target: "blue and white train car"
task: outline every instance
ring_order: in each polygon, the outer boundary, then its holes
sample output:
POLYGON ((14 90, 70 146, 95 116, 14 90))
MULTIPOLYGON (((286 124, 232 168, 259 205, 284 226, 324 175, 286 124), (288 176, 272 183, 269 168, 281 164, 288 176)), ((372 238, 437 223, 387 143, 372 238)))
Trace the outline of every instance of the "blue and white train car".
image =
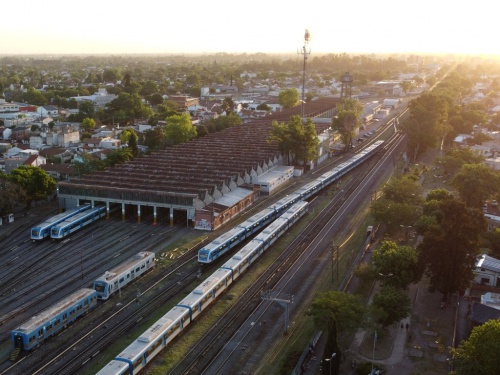
POLYGON ((66 237, 70 234, 98 220, 106 215, 106 207, 102 206, 103 207, 94 207, 87 211, 78 214, 67 219, 59 224, 52 227, 51 232, 51 239, 61 239, 66 237))
POLYGON ((299 201, 302 200, 301 195, 296 192, 290 194, 279 200, 271 206, 272 208, 276 210, 277 214, 276 218, 277 217, 287 210, 290 206, 299 201))
POLYGON ((11 338, 14 347, 24 350, 30 350, 41 344, 48 338, 53 335, 96 306, 97 302, 97 293, 94 289, 83 288, 71 294, 71 295, 33 317, 11 332, 11 338))
POLYGON ((140 252, 133 257, 109 271, 106 271, 104 275, 94 281, 93 286, 97 293, 99 299, 106 300, 114 293, 115 293, 140 276, 152 269, 155 265, 155 254, 152 252, 143 251, 145 252, 140 252))
POLYGON ((268 208, 259 212, 237 226, 238 227, 233 228, 202 248, 198 252, 198 262, 202 264, 211 263, 246 239, 260 230, 275 218, 277 214, 275 208, 268 208))
POLYGON ((278 238, 274 234, 284 232, 283 227, 289 228, 295 222, 306 212, 307 202, 300 202, 293 206, 271 225, 274 229, 270 231, 266 230, 259 235, 259 240, 254 239, 247 244, 220 268, 216 271, 138 338, 122 351, 118 356, 99 371, 96 375, 131 375, 138 374, 148 363, 206 309, 220 294, 224 292, 251 263, 278 238), (268 236, 273 236, 273 242, 267 241, 268 236), (276 221, 280 224, 275 225, 276 221))
POLYGON ((90 204, 85 204, 69 210, 65 212, 56 215, 37 225, 31 229, 31 240, 36 241, 41 240, 45 238, 50 237, 52 227, 77 214, 85 211, 90 208, 90 204))

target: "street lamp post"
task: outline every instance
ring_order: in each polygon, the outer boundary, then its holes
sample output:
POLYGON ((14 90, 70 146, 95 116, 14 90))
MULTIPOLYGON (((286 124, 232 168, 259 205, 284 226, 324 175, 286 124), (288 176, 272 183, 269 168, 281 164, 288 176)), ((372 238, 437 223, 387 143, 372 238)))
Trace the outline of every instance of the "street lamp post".
POLYGON ((336 353, 332 353, 331 357, 330 358, 326 358, 325 361, 330 362, 330 364, 329 371, 330 375, 332 374, 331 370, 332 368, 331 366, 333 358, 336 356, 336 353))

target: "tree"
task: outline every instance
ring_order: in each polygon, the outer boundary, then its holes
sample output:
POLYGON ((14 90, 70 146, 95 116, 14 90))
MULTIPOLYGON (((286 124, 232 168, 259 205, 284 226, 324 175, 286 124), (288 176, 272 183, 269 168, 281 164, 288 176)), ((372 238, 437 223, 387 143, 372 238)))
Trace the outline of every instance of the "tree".
POLYGON ((148 96, 153 94, 158 93, 158 86, 156 82, 151 80, 147 80, 149 81, 144 82, 141 88, 140 93, 143 96, 148 96))
POLYGON ((89 118, 93 118, 95 114, 95 110, 94 105, 91 101, 85 100, 79 104, 78 108, 81 119, 89 118))
POLYGON ((82 121, 81 126, 81 128, 85 131, 89 132, 95 128, 96 127, 96 123, 94 119, 90 118, 86 118, 82 121))
POLYGON ((373 302, 373 306, 375 310, 375 314, 379 323, 386 327, 391 324, 399 321, 409 316, 411 312, 411 302, 406 292, 393 286, 386 285, 382 287, 380 291, 374 295, 373 302))
POLYGON ((500 368, 500 356, 498 356, 498 349, 500 346, 500 320, 490 320, 480 326, 478 326, 473 329, 469 338, 461 342, 457 348, 452 349, 452 353, 454 360, 453 364, 456 375, 467 375, 471 374, 480 375, 497 375, 500 368))
POLYGON ((137 145, 138 141, 138 136, 135 130, 131 128, 125 128, 120 135, 120 140, 122 144, 127 144, 131 151, 133 156, 137 156, 138 154, 138 149, 137 145))
POLYGON ((452 182, 452 183, 456 188, 464 202, 471 207, 481 207, 486 199, 490 198, 494 193, 498 192, 498 185, 500 181, 499 175, 483 164, 464 164, 461 168, 460 172, 456 175, 452 182))
POLYGON ((271 122, 271 130, 268 138, 268 142, 277 142, 280 151, 287 161, 293 164, 301 160, 303 165, 316 157, 318 144, 319 142, 314 124, 311 119, 307 119, 305 125, 299 115, 291 116, 289 123, 279 123, 276 121, 271 122))
POLYGON ((332 118, 332 129, 337 130, 341 136, 342 141, 345 146, 345 150, 348 150, 352 144, 352 140, 361 123, 361 119, 360 118, 363 107, 359 101, 351 99, 343 99, 338 108, 338 115, 332 118))
POLYGON ((484 161, 484 157, 481 155, 473 151, 468 147, 459 148, 453 147, 446 152, 445 156, 437 159, 438 163, 441 164, 446 172, 454 174, 457 173, 464 164, 478 164, 484 161))
POLYGON ((118 148, 114 150, 111 151, 107 156, 105 160, 105 164, 110 167, 116 165, 114 164, 123 163, 132 160, 134 156, 132 151, 130 147, 126 147, 128 148, 118 148))
POLYGON ((279 92, 278 102, 282 107, 286 108, 290 108, 297 105, 298 104, 300 99, 300 95, 298 90, 294 88, 289 88, 291 89, 286 89, 279 92))
POLYGON ((371 214, 377 222, 381 222, 385 224, 389 233, 393 233, 400 229, 401 225, 406 226, 413 226, 421 214, 421 207, 423 200, 422 195, 422 188, 409 177, 403 176, 402 178, 396 179, 391 179, 387 185, 382 189, 382 197, 376 200, 371 203, 371 214))
POLYGON ((42 169, 40 167, 28 165, 23 165, 16 168, 9 173, 9 180, 22 187, 26 194, 25 199, 26 207, 30 207, 32 202, 46 199, 55 192, 56 185, 56 181, 51 177, 42 169))
POLYGON ((422 95, 417 99, 412 100, 409 104, 410 116, 408 120, 402 124, 403 131, 408 137, 408 148, 410 152, 412 160, 416 160, 418 156, 429 148, 436 147, 446 134, 451 130, 451 126, 447 125, 448 115, 448 102, 441 96, 431 93, 422 95))
POLYGON ((233 112, 234 110, 234 102, 231 97, 225 97, 223 101, 221 106, 222 110, 226 112, 226 114, 229 114, 233 112))
POLYGON ((102 75, 104 82, 110 82, 115 83, 118 79, 120 75, 117 69, 105 69, 102 75))
MULTIPOLYGON (((327 342, 325 348, 325 358, 330 358, 332 353, 336 353, 339 360, 341 356, 341 351, 338 342, 338 337, 345 334, 351 333, 364 324, 365 320, 366 308, 357 296, 345 293, 345 292, 332 291, 324 293, 319 292, 311 305, 311 313, 317 327, 328 332, 327 342)), ((340 360, 334 361, 334 374, 338 374, 340 360)), ((324 375, 329 370, 324 370, 324 375)))
POLYGON ((398 246, 394 241, 385 241, 373 252, 372 259, 373 265, 377 278, 382 281, 383 285, 389 285, 398 288, 406 289, 410 283, 417 282, 421 276, 417 271, 418 253, 415 249, 409 246, 398 246))
POLYGON ((0 216, 12 213, 14 207, 16 202, 25 201, 25 196, 26 194, 24 190, 20 185, 10 181, 9 176, 5 173, 0 171, 0 216))
POLYGON ((450 198, 439 201, 439 205, 433 216, 436 224, 431 224, 425 229, 423 241, 418 245, 419 255, 419 267, 426 269, 426 273, 430 278, 431 285, 430 290, 442 293, 445 299, 450 294, 457 292, 463 293, 473 278, 473 271, 475 267, 476 258, 479 253, 479 236, 487 227, 483 212, 477 209, 467 207, 464 203, 454 198, 450 198))
POLYGON ((27 91, 23 96, 23 100, 27 103, 32 104, 30 105, 42 106, 47 104, 47 99, 40 91, 36 90, 32 87, 29 87, 27 91))
POLYGON ((190 117, 188 113, 182 113, 184 114, 171 116, 166 118, 166 124, 164 128, 164 133, 166 138, 171 144, 175 145, 186 142, 196 137, 196 128, 192 125, 190 117))
POLYGON ((143 144, 151 151, 157 150, 163 148, 166 144, 167 140, 165 134, 161 126, 157 126, 153 128, 144 132, 144 139, 143 144))

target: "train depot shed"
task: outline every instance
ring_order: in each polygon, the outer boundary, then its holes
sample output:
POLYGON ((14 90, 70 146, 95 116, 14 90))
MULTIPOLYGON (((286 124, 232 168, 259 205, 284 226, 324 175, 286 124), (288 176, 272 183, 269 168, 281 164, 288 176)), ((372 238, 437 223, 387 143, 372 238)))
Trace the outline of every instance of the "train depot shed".
MULTIPOLYGON (((201 229, 213 230, 253 203, 261 190, 268 194, 290 178, 289 174, 293 167, 283 167, 283 159, 276 144, 267 142, 272 121, 287 122, 292 115, 299 115, 302 109, 298 106, 254 121, 249 122, 195 139, 187 143, 164 149, 122 164, 68 181, 58 182, 59 207, 69 209, 87 201, 93 204, 105 204, 109 215, 112 208, 121 211, 122 221, 131 216, 141 223, 142 218, 153 224, 185 224, 201 229), (235 196, 240 198, 241 202, 234 202, 235 196), (277 178, 271 176, 276 173, 282 174, 277 178), (244 195, 239 189, 245 190, 244 195)), ((335 114, 337 99, 323 98, 304 105, 305 118, 330 118, 335 114)), ((317 132, 321 133, 329 127, 331 122, 319 121, 316 125, 317 132)))

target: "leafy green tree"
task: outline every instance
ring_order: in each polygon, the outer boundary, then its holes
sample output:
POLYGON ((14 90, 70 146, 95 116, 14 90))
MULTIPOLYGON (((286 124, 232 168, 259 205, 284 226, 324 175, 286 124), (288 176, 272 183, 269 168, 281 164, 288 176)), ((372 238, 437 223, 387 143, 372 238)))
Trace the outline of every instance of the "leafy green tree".
POLYGON ((157 126, 151 129, 144 132, 144 139, 143 144, 151 151, 157 150, 165 147, 167 140, 162 128, 163 127, 157 126))
POLYGON ((371 207, 371 213, 373 217, 377 222, 381 222, 385 224, 389 233, 394 233, 399 230, 401 226, 413 226, 420 216, 422 211, 421 206, 423 202, 421 186, 407 176, 396 179, 391 179, 387 185, 382 189, 382 197, 372 202, 371 207))
POLYGON ((405 290, 387 285, 381 288, 380 292, 376 293, 373 298, 373 306, 375 310, 375 314, 379 323, 386 327, 393 323, 397 322, 409 316, 411 312, 411 302, 405 290))
POLYGON ((120 140, 122 144, 127 144, 131 151, 134 157, 138 155, 138 146, 137 148, 138 140, 138 136, 135 130, 131 128, 125 128, 120 135, 120 140))
POLYGON ((129 94, 131 93, 124 92, 119 94, 112 102, 108 104, 108 110, 114 118, 114 122, 134 124, 135 119, 146 119, 153 116, 153 111, 149 107, 142 103, 141 97, 136 93, 129 94))
POLYGON ((146 98, 151 105, 156 106, 163 103, 164 100, 162 96, 158 93, 154 93, 154 94, 147 96, 146 98))
POLYGON ((47 104, 47 99, 41 92, 37 90, 32 87, 29 87, 27 91, 23 96, 23 100, 27 103, 38 106, 42 106, 47 104))
MULTIPOLYGON (((311 305, 311 312, 316 326, 321 329, 327 331, 328 334, 325 349, 325 358, 330 358, 331 353, 336 353, 340 360, 341 351, 338 342, 338 338, 342 335, 353 332, 365 323, 366 308, 360 300, 358 296, 336 291, 323 293, 319 292, 311 305)), ((338 375, 340 361, 334 361, 335 368, 332 366, 333 373, 338 375)))
POLYGON ((0 216, 12 213, 16 202, 26 201, 26 194, 23 188, 19 185, 11 181, 6 173, 0 171, 0 216))
POLYGON ((231 97, 225 97, 223 101, 221 106, 222 110, 226 112, 226 114, 229 114, 233 112, 234 110, 234 106, 235 106, 234 102, 231 97))
POLYGON ((377 278, 382 281, 383 285, 389 285, 398 288, 406 289, 410 283, 416 282, 420 279, 421 275, 417 270, 418 252, 413 248, 409 246, 398 246, 394 241, 385 241, 373 252, 372 259, 373 265, 377 278))
POLYGON ((72 165, 74 169, 76 174, 80 177, 85 176, 83 175, 89 174, 95 171, 100 171, 104 170, 106 166, 106 162, 100 159, 94 157, 88 153, 84 152, 80 156, 82 160, 73 160, 72 165))
POLYGON ((81 127, 84 131, 89 132, 94 129, 95 129, 96 125, 96 123, 94 119, 90 118, 85 118, 81 123, 81 127))
POLYGON ((483 164, 464 164, 461 169, 452 182, 456 188, 464 202, 471 207, 481 207, 485 200, 489 198, 497 192, 500 181, 499 175, 494 171, 483 164))
POLYGON ((280 151, 288 162, 295 163, 301 160, 304 166, 306 162, 315 158, 317 154, 317 148, 319 142, 314 124, 311 119, 307 119, 305 125, 299 115, 291 116, 289 123, 279 123, 276 121, 271 122, 271 130, 268 138, 268 142, 277 142, 280 151))
POLYGON ((352 140, 361 124, 361 114, 363 107, 359 101, 351 99, 343 99, 338 108, 338 115, 332 118, 332 129, 338 131, 345 146, 345 150, 349 149, 352 144, 352 140))
POLYGON ((141 88, 140 93, 143 96, 148 96, 153 94, 158 93, 158 86, 156 82, 152 80, 147 80, 149 81, 144 82, 141 88))
POLYGON ((166 124, 164 128, 164 133, 166 138, 171 144, 175 145, 186 142, 196 137, 196 128, 192 125, 190 116, 186 113, 182 113, 184 114, 171 116, 166 119, 166 124))
POLYGON ((298 90, 294 88, 289 88, 291 89, 286 89, 279 92, 278 103, 284 108, 290 108, 295 106, 299 103, 300 97, 299 91, 298 90))
POLYGON ((262 103, 260 104, 255 108, 258 110, 263 110, 269 112, 271 111, 271 107, 267 104, 266 103, 262 103))
POLYGON ((220 116, 216 118, 213 118, 209 120, 209 125, 211 125, 215 127, 216 131, 220 131, 227 128, 231 127, 236 126, 242 123, 242 121, 240 117, 233 112, 232 112, 225 116, 220 116))
POLYGON ((55 193, 56 181, 51 177, 42 169, 40 167, 28 165, 23 165, 16 168, 9 173, 9 180, 22 187, 26 194, 25 199, 26 207, 30 207, 33 201, 45 200, 50 196, 55 193))
POLYGON ((404 133, 408 136, 408 148, 411 154, 412 160, 416 160, 417 157, 429 148, 436 147, 439 143, 452 128, 447 124, 448 116, 448 111, 449 105, 444 97, 431 93, 425 94, 416 99, 412 100, 409 104, 410 116, 408 120, 402 124, 404 133))
POLYGON ((472 374, 479 375, 498 375, 500 367, 500 357, 498 354, 498 349, 500 346, 500 320, 497 319, 488 321, 482 325, 474 328, 469 338, 461 342, 457 348, 452 349, 452 354, 454 359, 453 366, 456 375, 468 375, 472 374))
POLYGON ((93 118, 95 115, 95 109, 94 104, 90 101, 86 100, 86 101, 81 102, 78 107, 79 113, 81 119, 89 118, 93 118))
POLYGON ((483 212, 477 209, 467 207, 464 203, 454 198, 450 198, 439 201, 439 207, 434 213, 435 224, 428 225, 423 234, 423 241, 418 245, 419 255, 419 265, 430 277, 431 286, 429 290, 441 292, 445 298, 450 294, 457 292, 463 293, 473 278, 473 271, 475 267, 476 258, 479 253, 479 236, 487 227, 483 212))
POLYGON ((484 157, 481 155, 473 151, 469 147, 459 148, 454 147, 448 150, 447 149, 445 156, 437 159, 438 163, 443 167, 446 172, 453 174, 457 173, 464 164, 478 164, 484 161, 484 157))
POLYGON ((105 82, 109 82, 116 83, 116 82, 120 76, 120 75, 117 69, 107 69, 103 71, 102 77, 105 82))
POLYGON ((114 150, 111 151, 107 156, 105 160, 105 164, 110 167, 116 165, 114 164, 123 163, 132 160, 134 157, 133 153, 131 148, 127 147, 125 148, 118 148, 114 150))

